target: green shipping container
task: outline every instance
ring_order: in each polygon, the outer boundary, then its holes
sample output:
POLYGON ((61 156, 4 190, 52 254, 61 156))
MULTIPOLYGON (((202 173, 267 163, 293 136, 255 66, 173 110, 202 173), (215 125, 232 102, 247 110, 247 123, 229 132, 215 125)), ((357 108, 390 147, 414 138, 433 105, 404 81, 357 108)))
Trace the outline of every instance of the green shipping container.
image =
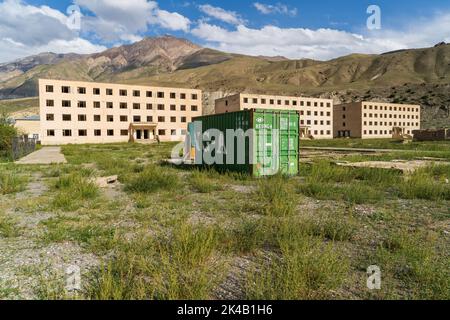
POLYGON ((212 166, 219 170, 247 173, 256 177, 269 176, 280 172, 289 175, 297 175, 299 171, 299 112, 289 110, 274 110, 253 109, 222 114, 211 115, 194 118, 189 130, 192 146, 195 146, 195 164, 206 166, 212 166), (233 131, 236 136, 230 135, 233 131))

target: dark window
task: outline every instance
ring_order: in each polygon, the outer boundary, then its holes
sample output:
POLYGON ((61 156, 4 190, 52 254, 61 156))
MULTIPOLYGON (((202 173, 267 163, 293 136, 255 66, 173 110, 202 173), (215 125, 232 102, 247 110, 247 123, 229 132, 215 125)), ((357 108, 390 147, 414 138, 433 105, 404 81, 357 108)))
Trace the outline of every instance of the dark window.
POLYGON ((176 117, 170 117, 171 122, 174 123, 176 122, 176 117))
POLYGON ((186 117, 182 116, 184 117, 181 117, 181 121, 182 123, 186 123, 186 117))
POLYGON ((152 110, 153 109, 153 105, 151 104, 147 104, 146 107, 147 110, 152 110))
POLYGON ((120 90, 119 91, 119 95, 122 96, 127 96, 127 90, 122 89, 120 90))
POLYGON ((71 101, 69 100, 63 100, 62 103, 62 107, 71 107, 71 101))
POLYGON ((55 136, 55 130, 47 130, 47 136, 55 136))
POLYGON ((181 105, 180 108, 181 111, 186 111, 186 105, 181 105))
POLYGON ((133 96, 136 97, 140 97, 140 91, 136 90, 133 91, 133 96))
POLYGON ((158 135, 163 136, 167 135, 166 134, 166 130, 161 129, 159 130, 158 131, 158 135))
POLYGON ((152 121, 153 123, 153 117, 151 116, 147 116, 147 122, 151 123, 152 121))
POLYGON ((72 136, 72 131, 69 129, 64 129, 63 131, 63 135, 64 137, 68 137, 72 136))
POLYGON ((191 97, 192 100, 197 100, 198 99, 198 95, 196 94, 192 94, 191 97))
POLYGON ((93 94, 96 95, 100 95, 100 89, 98 88, 93 88, 93 94))
POLYGON ((106 89, 106 95, 110 95, 109 96, 113 95, 113 89, 106 89))
POLYGON ((176 111, 176 105, 170 105, 170 110, 172 111, 176 111))
POLYGON ((107 115, 107 122, 113 122, 114 120, 114 119, 113 115, 107 115))
POLYGON ((87 136, 87 130, 81 129, 82 130, 78 130, 78 136, 87 136))
POLYGON ((78 87, 77 90, 78 94, 86 94, 86 88, 84 87, 78 87))
POLYGON ((68 86, 62 86, 61 88, 61 92, 64 93, 70 93, 70 87, 68 86))
POLYGON ((128 107, 126 102, 121 102, 120 105, 120 109, 127 109, 127 107, 128 107))
POLYGON ((157 95, 158 98, 164 98, 164 92, 158 92, 157 95))
POLYGON ((87 118, 86 115, 81 114, 79 115, 78 116, 78 121, 86 121, 87 118))
POLYGON ((191 111, 198 111, 198 107, 196 105, 192 105, 194 106, 191 106, 191 111))
POLYGON ((96 108, 100 108, 100 102, 98 101, 94 101, 93 103, 93 107, 96 108))
POLYGON ((176 129, 172 129, 171 131, 171 135, 174 136, 176 135, 176 129))
POLYGON ((54 114, 47 114, 46 116, 46 120, 49 121, 54 121, 54 114))
POLYGON ((180 95, 180 99, 184 99, 182 100, 186 99, 186 94, 185 93, 181 93, 180 95))
POLYGON ((54 100, 46 100, 46 106, 49 107, 54 107, 54 100))
POLYGON ((163 116, 159 116, 158 118, 158 122, 165 122, 165 117, 163 116))
POLYGON ((69 114, 63 114, 62 116, 62 120, 65 121, 71 121, 71 115, 69 114))
POLYGON ((133 109, 138 110, 142 107, 141 106, 139 103, 133 103, 133 109))
POLYGON ((114 130, 113 129, 109 129, 108 131, 107 129, 107 135, 110 136, 114 136, 114 130))
POLYGON ((170 93, 170 98, 172 99, 176 99, 176 93, 170 93))
POLYGON ((146 91, 146 97, 152 97, 152 91, 146 91))
POLYGON ((121 136, 128 136, 128 130, 121 130, 120 133, 121 136))
POLYGON ((86 101, 78 101, 78 108, 86 108, 86 101))
POLYGON ((127 122, 128 121, 128 117, 126 115, 122 115, 121 117, 120 115, 120 121, 123 122, 127 122))
POLYGON ((133 122, 141 122, 141 117, 139 116, 133 116, 133 122))
POLYGON ((101 136, 101 130, 99 129, 95 129, 94 132, 94 136, 101 136))
POLYGON ((257 98, 253 98, 253 103, 256 104, 258 103, 258 99, 257 98))
POLYGON ((157 109, 160 110, 164 110, 165 108, 166 107, 162 104, 158 104, 158 105, 157 109))
POLYGON ((54 91, 54 89, 53 85, 46 85, 46 92, 51 93, 55 92, 54 91))
POLYGON ((94 115, 94 121, 98 122, 101 121, 101 116, 99 115, 94 115))

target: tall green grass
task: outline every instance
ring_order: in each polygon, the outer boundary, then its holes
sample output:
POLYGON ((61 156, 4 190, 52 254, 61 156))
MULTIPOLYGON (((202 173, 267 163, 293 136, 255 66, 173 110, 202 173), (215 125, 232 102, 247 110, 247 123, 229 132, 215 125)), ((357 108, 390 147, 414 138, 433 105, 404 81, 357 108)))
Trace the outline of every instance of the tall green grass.
POLYGON ((213 174, 211 172, 207 172, 198 170, 194 170, 189 177, 189 182, 191 186, 196 192, 203 193, 209 193, 215 191, 220 191, 224 188, 213 178, 213 174))
MULTIPOLYGON (((413 299, 439 299, 448 300, 450 297, 450 271, 449 264, 450 258, 447 252, 442 252, 439 250, 438 235, 423 231, 412 232, 408 230, 392 231, 377 251, 375 255, 372 259, 374 263, 379 265, 387 281, 391 278, 400 281, 403 293, 402 298, 407 297, 413 299)), ((398 298, 397 293, 385 284, 384 290, 388 292, 388 296, 398 298)))
POLYGON ((174 226, 169 235, 156 239, 141 239, 137 242, 122 244, 116 257, 97 273, 88 291, 88 296, 93 299, 162 299, 166 300, 187 299, 208 299, 213 289, 221 278, 220 266, 214 261, 219 239, 214 229, 207 227, 195 228, 179 220, 174 226))
POLYGON ((23 177, 18 175, 17 172, 12 171, 10 172, 4 172, 0 171, 0 194, 11 194, 19 192, 24 190, 25 188, 26 183, 27 179, 23 177))
POLYGON ((154 165, 151 165, 146 167, 143 171, 132 177, 126 182, 125 186, 125 190, 130 192, 137 193, 151 193, 156 192, 162 190, 170 191, 175 190, 180 186, 180 180, 176 174, 168 170, 154 165))
POLYGON ((259 209, 262 214, 270 216, 275 216, 280 217, 292 215, 295 211, 296 203, 291 182, 289 178, 280 174, 274 176, 265 178, 258 181, 256 196, 259 201, 259 209))

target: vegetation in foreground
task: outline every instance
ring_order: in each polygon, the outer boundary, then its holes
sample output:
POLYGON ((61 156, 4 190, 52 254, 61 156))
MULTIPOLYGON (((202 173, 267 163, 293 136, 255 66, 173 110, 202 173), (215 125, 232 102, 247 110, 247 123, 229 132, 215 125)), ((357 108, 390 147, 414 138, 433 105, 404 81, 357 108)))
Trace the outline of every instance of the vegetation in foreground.
MULTIPOLYGON (((63 151, 69 163, 65 165, 34 167, 18 167, 8 164, 8 173, 19 179, 37 173, 41 174, 40 181, 48 187, 47 191, 18 205, 15 198, 22 192, 20 188, 0 196, 0 236, 4 243, 24 238, 48 250, 70 245, 77 254, 63 259, 77 262, 84 271, 81 291, 74 293, 64 291, 64 273, 55 276, 46 265, 43 272, 25 274, 34 281, 32 297, 55 299, 87 298, 94 299, 348 299, 450 299, 449 249, 450 187, 446 180, 450 178, 450 166, 439 164, 420 170, 410 176, 379 169, 354 169, 335 166, 330 161, 316 160, 309 164, 301 164, 301 177, 288 178, 280 175, 260 180, 232 173, 220 174, 212 170, 186 170, 163 165, 160 161, 169 155, 172 144, 151 145, 116 144, 106 145, 64 146, 63 151), (382 270, 382 289, 373 291, 366 288, 366 267, 377 264, 382 270), (120 183, 118 187, 101 189, 94 182, 94 178, 118 174, 120 183), (92 255, 97 263, 85 265, 86 255, 92 255)), ((26 289, 0 283, 0 290, 6 298, 20 297, 26 289)), ((19 279, 24 270, 16 270, 19 279)))

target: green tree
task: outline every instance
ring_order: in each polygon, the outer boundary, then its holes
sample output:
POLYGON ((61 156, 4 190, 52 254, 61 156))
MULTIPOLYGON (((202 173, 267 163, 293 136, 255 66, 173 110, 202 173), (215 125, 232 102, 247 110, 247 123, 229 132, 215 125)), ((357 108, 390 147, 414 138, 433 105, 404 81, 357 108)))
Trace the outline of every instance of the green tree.
POLYGON ((11 142, 12 138, 18 134, 17 130, 11 122, 6 114, 1 114, 0 117, 0 158, 8 158, 10 155, 11 146, 11 142))

